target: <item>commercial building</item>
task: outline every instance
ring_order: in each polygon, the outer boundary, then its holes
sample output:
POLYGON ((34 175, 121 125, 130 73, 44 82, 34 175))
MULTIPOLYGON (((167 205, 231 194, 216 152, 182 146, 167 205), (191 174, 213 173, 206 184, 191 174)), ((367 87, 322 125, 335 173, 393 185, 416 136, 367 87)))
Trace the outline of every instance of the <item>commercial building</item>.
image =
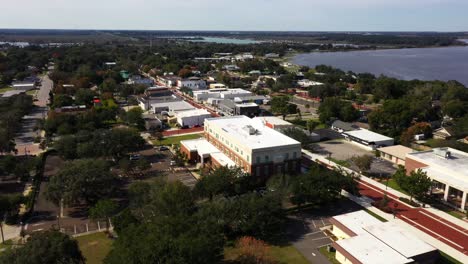
POLYGON ((252 119, 255 121, 257 121, 261 123, 266 126, 276 130, 281 130, 294 127, 295 126, 291 123, 286 121, 281 118, 274 116, 262 116, 260 117, 256 117, 252 119))
POLYGON ((206 118, 210 118, 212 116, 211 115, 207 110, 203 109, 193 109, 195 110, 191 110, 178 112, 175 115, 177 119, 177 123, 182 127, 187 127, 202 126, 206 118))
POLYGON ((189 88, 193 90, 202 90, 207 89, 207 85, 205 81, 197 77, 188 77, 190 78, 178 80, 177 83, 177 87, 180 88, 184 87, 189 88))
POLYGON ((222 100, 217 103, 218 112, 221 113, 226 116, 242 115, 246 116, 251 117, 257 116, 260 112, 260 109, 258 105, 254 103, 237 103, 232 100, 226 99, 228 100, 222 100))
POLYGON ((332 228, 332 233, 335 237, 335 241, 332 246, 336 249, 336 258, 340 263, 347 264, 373 264, 380 263, 393 264, 418 263, 434 263, 438 260, 439 254, 435 248, 416 237, 393 222, 381 222, 363 210, 341 215, 331 218, 332 228))
MULTIPOLYGON (((278 173, 287 173, 294 174, 300 172, 301 160, 301 146, 299 142, 284 135, 268 127, 245 116, 235 116, 229 117, 209 118, 205 120, 204 129, 204 135, 206 140, 225 156, 224 160, 231 160, 234 164, 253 176, 265 178, 278 173)), ((219 159, 214 162, 210 159, 211 155, 206 155, 207 151, 204 144, 199 148, 190 141, 181 141, 181 151, 189 157, 198 157, 202 163, 209 163, 215 166, 219 159)))
POLYGON ((164 111, 167 112, 175 114, 176 112, 192 110, 196 109, 195 107, 185 101, 181 100, 176 100, 178 101, 168 101, 153 103, 150 104, 150 108, 149 111, 151 111, 155 113, 160 113, 164 111))
POLYGON ((154 87, 150 87, 145 90, 145 95, 152 98, 159 97, 169 97, 173 95, 172 91, 168 90, 170 89, 164 86, 152 86, 154 87))
POLYGON ((342 120, 335 120, 331 125, 331 129, 341 133, 349 131, 358 130, 359 128, 359 127, 351 123, 340 121, 342 120))
POLYGON ((245 89, 235 88, 231 89, 223 88, 216 88, 218 89, 213 89, 202 91, 194 91, 193 94, 193 98, 198 102, 202 102, 206 101, 210 98, 225 99, 233 99, 237 97, 241 98, 246 96, 250 96, 253 95, 252 92, 244 90, 245 89))
POLYGON ((439 195, 444 201, 460 210, 467 211, 468 176, 468 153, 463 152, 452 148, 435 148, 428 151, 415 152, 409 153, 406 156, 405 166, 407 173, 419 169, 427 173, 427 176, 433 180, 433 187, 431 191, 435 195, 439 195))
POLYGON ((158 76, 157 78, 158 82, 162 83, 167 86, 170 87, 176 86, 178 81, 182 79, 178 76, 170 74, 171 75, 158 76))
POLYGON ((155 131, 159 129, 162 129, 163 127, 162 121, 154 114, 146 114, 142 116, 145 122, 145 129, 148 131, 155 131))
POLYGON ((143 85, 147 87, 151 87, 154 83, 152 79, 143 77, 139 75, 132 75, 134 76, 130 76, 127 82, 128 84, 135 85, 143 85))
POLYGON ((16 82, 13 82, 12 84, 12 88, 15 90, 29 91, 30 90, 36 89, 36 82, 32 81, 20 81, 16 82))
POLYGON ((369 149, 373 150, 379 147, 390 146, 394 144, 394 139, 374 132, 366 129, 359 129, 357 130, 348 131, 342 133, 347 140, 354 142, 369 149))
POLYGON ((380 157, 393 163, 397 165, 400 165, 405 166, 406 155, 414 151, 413 149, 400 145, 394 145, 396 146, 391 146, 379 148, 376 150, 380 153, 380 157))

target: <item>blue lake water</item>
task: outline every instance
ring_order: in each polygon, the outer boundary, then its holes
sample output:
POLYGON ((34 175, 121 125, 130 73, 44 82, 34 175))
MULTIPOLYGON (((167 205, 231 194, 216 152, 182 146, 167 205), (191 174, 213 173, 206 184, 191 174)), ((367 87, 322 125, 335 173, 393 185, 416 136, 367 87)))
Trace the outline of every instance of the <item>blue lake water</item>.
POLYGON ((189 41, 196 42, 209 42, 213 43, 230 44, 254 44, 261 43, 261 41, 257 41, 252 39, 239 39, 231 38, 213 37, 203 37, 203 39, 201 40, 191 40, 189 41))
POLYGON ((346 71, 350 70, 357 73, 368 72, 377 75, 383 74, 388 76, 406 80, 418 79, 423 80, 456 80, 468 87, 468 47, 464 46, 455 47, 427 48, 401 49, 379 50, 340 52, 316 52, 304 54, 300 54, 292 58, 291 62, 296 64, 309 66, 311 67, 322 64, 329 65, 346 71))

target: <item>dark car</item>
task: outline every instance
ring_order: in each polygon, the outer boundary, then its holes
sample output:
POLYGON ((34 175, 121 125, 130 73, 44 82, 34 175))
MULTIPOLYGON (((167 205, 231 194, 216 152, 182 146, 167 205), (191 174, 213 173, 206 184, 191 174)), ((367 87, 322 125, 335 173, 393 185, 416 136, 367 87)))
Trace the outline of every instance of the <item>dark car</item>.
POLYGON ((159 149, 161 151, 166 151, 170 149, 166 146, 160 146, 159 149))

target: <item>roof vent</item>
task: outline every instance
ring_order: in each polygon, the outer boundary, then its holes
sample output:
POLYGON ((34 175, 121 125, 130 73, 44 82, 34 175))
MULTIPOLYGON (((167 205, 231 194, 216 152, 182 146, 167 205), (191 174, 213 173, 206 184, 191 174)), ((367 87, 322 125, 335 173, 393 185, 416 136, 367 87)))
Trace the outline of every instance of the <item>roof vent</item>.
POLYGON ((257 131, 254 127, 250 125, 245 125, 247 126, 243 127, 243 130, 247 132, 249 135, 253 135, 257 133, 257 131))
POLYGON ((436 148, 435 150, 434 148, 434 153, 438 156, 448 159, 452 158, 451 157, 451 152, 447 149, 449 148, 436 148))

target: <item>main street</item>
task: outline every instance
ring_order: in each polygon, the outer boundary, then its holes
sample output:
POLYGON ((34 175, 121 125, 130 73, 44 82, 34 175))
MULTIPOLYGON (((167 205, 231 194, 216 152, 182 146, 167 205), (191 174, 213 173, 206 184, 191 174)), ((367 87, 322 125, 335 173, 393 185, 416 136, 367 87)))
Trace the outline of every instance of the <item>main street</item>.
POLYGON ((53 87, 53 83, 50 79, 46 73, 41 79, 41 84, 40 89, 36 93, 34 97, 34 107, 30 114, 24 116, 22 120, 22 125, 20 130, 17 134, 15 138, 16 147, 17 155, 35 155, 41 152, 40 148, 38 143, 34 143, 34 139, 40 135, 40 131, 37 126, 38 121, 45 119, 47 115, 49 99, 49 94, 53 87))

